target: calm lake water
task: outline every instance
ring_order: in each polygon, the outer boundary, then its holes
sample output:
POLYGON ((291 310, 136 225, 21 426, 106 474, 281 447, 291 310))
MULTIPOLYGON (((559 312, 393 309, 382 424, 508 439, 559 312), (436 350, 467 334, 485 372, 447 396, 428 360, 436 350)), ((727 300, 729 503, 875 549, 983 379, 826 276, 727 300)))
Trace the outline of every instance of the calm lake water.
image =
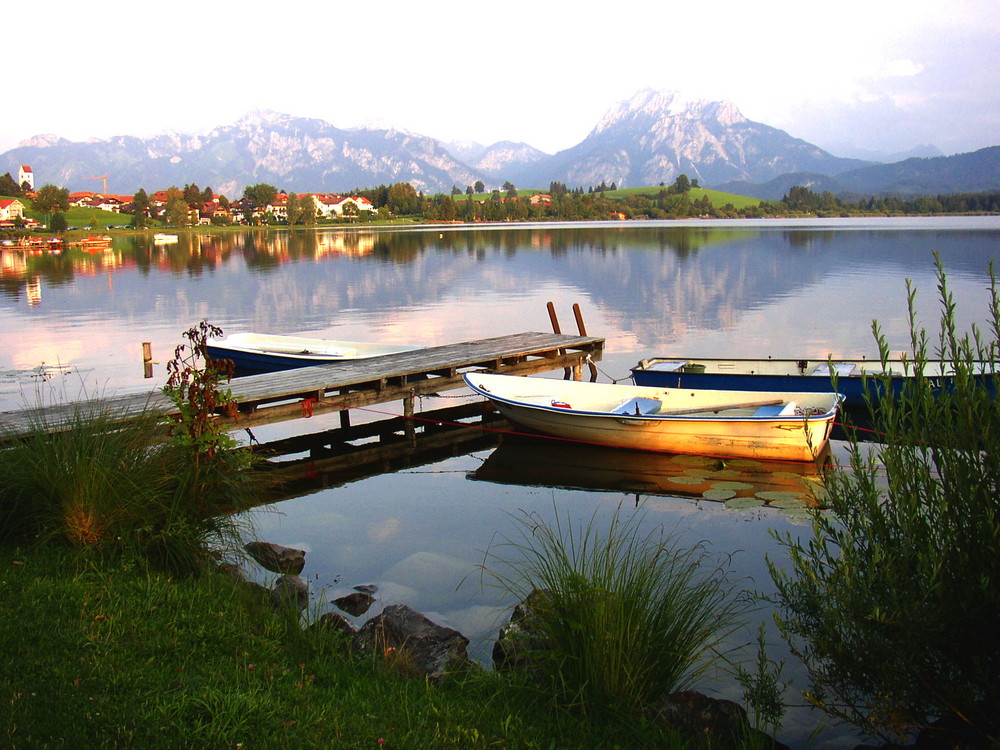
MULTIPOLYGON (((982 218, 709 222, 656 222, 368 232, 253 231, 183 236, 176 245, 154 247, 149 237, 116 237, 111 252, 28 256, 3 252, 0 291, 0 410, 47 398, 149 390, 165 381, 164 366, 185 329, 205 318, 230 333, 248 331, 433 345, 550 328, 545 303, 553 300, 565 331, 576 330, 570 306, 580 303, 589 333, 607 339, 600 380, 620 379, 645 356, 877 357, 871 323, 877 318, 893 350, 907 348, 906 278, 915 283, 919 321, 934 334, 939 312, 932 253, 940 253, 956 300, 960 326, 986 322, 989 262, 1000 254, 1000 217, 982 218), (142 378, 141 344, 150 341, 157 364, 154 381, 142 378)), ((330 486, 274 505, 256 515, 261 538, 308 551, 306 571, 317 608, 363 582, 379 585, 378 606, 404 602, 471 637, 473 654, 484 660, 511 603, 501 591, 482 586, 479 571, 486 550, 514 533, 520 512, 567 516, 577 523, 606 518, 619 506, 691 544, 703 541, 718 555, 731 555, 734 575, 746 589, 771 591, 765 559, 782 555, 770 532, 808 533, 801 513, 778 505, 743 509, 704 498, 705 467, 687 464, 680 473, 660 462, 588 454, 575 469, 567 452, 513 444, 330 486)), ((794 746, 844 747, 856 741, 847 730, 828 726, 809 739, 824 717, 805 708, 792 708, 778 738, 794 746)), ((258 439, 334 427, 335 415, 255 429, 258 439)), ((788 702, 802 704, 803 671, 790 661, 784 673, 795 681, 788 702)), ((739 690, 722 676, 704 689, 740 701, 739 690)), ((768 611, 757 611, 737 643, 749 643, 768 611)), ((774 656, 789 658, 774 637, 774 656)), ((355 422, 377 417, 356 412, 355 422)))

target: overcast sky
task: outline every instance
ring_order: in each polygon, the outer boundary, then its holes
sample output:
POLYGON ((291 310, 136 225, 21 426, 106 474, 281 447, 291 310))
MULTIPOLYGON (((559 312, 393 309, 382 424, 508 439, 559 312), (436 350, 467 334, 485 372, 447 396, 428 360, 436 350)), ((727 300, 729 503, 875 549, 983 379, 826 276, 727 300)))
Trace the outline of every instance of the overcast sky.
POLYGON ((895 152, 930 143, 948 155, 1000 144, 1000 0, 843 0, 834 4, 798 0, 696 3, 689 0, 634 0, 628 3, 575 1, 430 2, 299 0, 286 3, 207 3, 191 0, 101 6, 72 0, 6 3, 2 13, 6 47, 24 58, 6 69, 19 94, 7 89, 0 117, 0 151, 36 134, 53 133, 72 140, 169 132, 206 132, 259 108, 320 119, 342 128, 366 124, 397 127, 444 140, 524 141, 551 154, 580 142, 609 108, 645 87, 680 91, 688 97, 731 101, 748 117, 839 153, 848 147, 895 152))

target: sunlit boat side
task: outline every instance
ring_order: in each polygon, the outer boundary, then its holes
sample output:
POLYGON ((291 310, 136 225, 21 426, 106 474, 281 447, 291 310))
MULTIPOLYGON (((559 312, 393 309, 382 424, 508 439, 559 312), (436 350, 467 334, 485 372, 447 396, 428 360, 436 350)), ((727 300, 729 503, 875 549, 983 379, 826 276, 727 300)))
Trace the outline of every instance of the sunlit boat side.
POLYGON ((801 461, 814 461, 826 446, 841 398, 838 393, 762 392, 660 388, 473 373, 463 376, 470 388, 490 400, 507 419, 525 428, 566 439, 595 444, 649 451, 696 454, 722 457, 801 461))

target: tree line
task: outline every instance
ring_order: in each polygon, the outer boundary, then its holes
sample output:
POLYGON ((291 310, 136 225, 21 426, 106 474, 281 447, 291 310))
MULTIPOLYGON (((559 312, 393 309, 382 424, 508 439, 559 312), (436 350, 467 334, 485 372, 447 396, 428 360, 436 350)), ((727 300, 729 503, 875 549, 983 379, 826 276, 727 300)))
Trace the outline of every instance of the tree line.
MULTIPOLYGON (((370 220, 404 216, 436 221, 475 222, 505 222, 558 220, 728 218, 756 218, 794 214, 822 216, 964 214, 1000 214, 1000 191, 910 197, 872 196, 850 199, 834 195, 830 190, 817 193, 804 186, 792 186, 780 201, 764 201, 737 208, 731 203, 716 205, 707 193, 695 196, 699 181, 681 173, 672 184, 641 193, 615 194, 616 183, 570 188, 564 182, 552 181, 547 192, 533 198, 518 195, 517 187, 508 181, 484 199, 477 197, 486 189, 481 181, 466 187, 465 194, 455 185, 449 194, 426 196, 406 182, 355 189, 349 194, 368 199, 377 211, 373 214, 344 211, 347 219, 370 220)), ((167 189, 165 202, 153 202, 144 189, 137 190, 127 211, 133 215, 132 226, 143 227, 156 220, 176 227, 191 224, 193 215, 208 203, 215 203, 223 210, 210 219, 214 225, 231 222, 231 202, 223 195, 216 196, 211 187, 200 188, 193 183, 167 189)), ((310 197, 289 192, 285 201, 286 217, 279 221, 274 215, 252 210, 272 205, 279 194, 278 188, 266 182, 245 186, 241 200, 246 222, 311 226, 320 221, 310 197)), ((66 227, 62 213, 69 209, 68 190, 45 184, 31 199, 33 209, 50 215, 50 227, 58 232, 66 227)), ((23 191, 8 174, 0 176, 0 194, 23 195, 23 191)))

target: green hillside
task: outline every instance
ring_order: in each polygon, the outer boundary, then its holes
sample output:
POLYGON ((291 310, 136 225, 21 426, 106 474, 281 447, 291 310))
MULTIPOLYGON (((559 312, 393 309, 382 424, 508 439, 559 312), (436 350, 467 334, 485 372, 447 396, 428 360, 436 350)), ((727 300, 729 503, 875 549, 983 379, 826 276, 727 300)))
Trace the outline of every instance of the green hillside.
MULTIPOLYGON (((715 190, 700 188, 692 188, 687 195, 692 202, 701 199, 707 194, 713 206, 720 208, 730 204, 736 209, 759 206, 760 199, 747 196, 738 195, 715 190)), ((629 196, 641 195, 653 198, 667 188, 656 186, 648 186, 604 191, 599 194, 609 199, 623 199, 629 196)), ((492 196, 491 192, 468 195, 464 193, 451 196, 454 201, 461 201, 471 199, 477 201, 487 200, 492 196)), ((517 197, 523 198, 540 193, 546 193, 546 189, 517 189, 517 197)))
MULTIPOLYGON (((687 195, 692 202, 701 199, 707 195, 713 206, 721 208, 728 204, 732 204, 735 209, 758 206, 761 199, 702 188, 691 188, 687 195)), ((631 195, 642 195, 650 197, 654 197, 667 188, 656 186, 648 187, 628 188, 603 192, 605 196, 612 199, 621 198, 631 195)))

